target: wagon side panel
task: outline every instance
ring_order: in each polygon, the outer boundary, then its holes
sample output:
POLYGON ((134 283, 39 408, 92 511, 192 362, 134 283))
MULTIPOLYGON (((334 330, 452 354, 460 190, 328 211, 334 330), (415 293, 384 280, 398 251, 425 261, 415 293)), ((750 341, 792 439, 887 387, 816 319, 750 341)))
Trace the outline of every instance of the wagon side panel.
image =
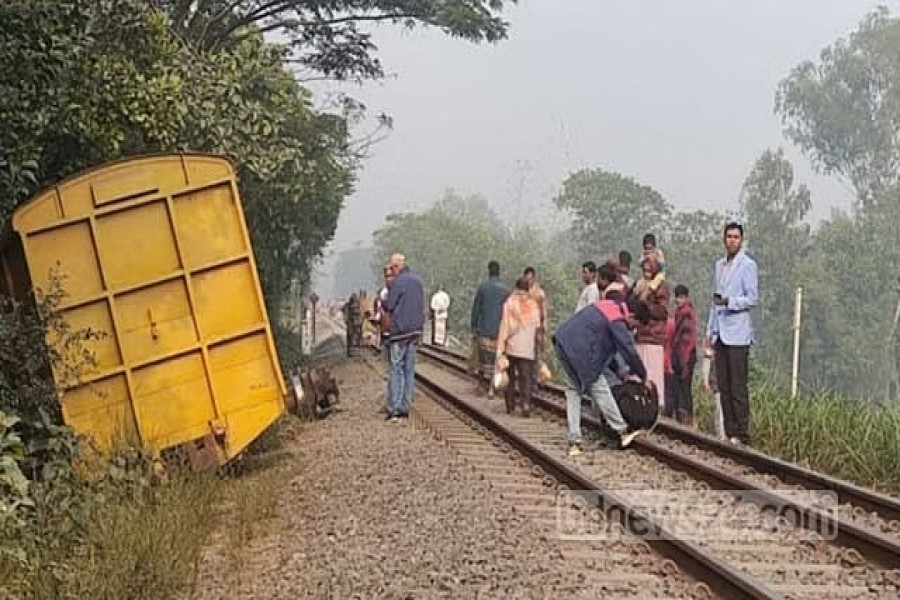
POLYGON ((63 416, 76 430, 94 437, 100 446, 110 448, 121 439, 159 450, 213 439, 220 463, 237 455, 284 411, 284 387, 234 173, 227 159, 203 155, 166 155, 138 158, 107 165, 67 180, 17 210, 12 223, 21 239, 30 278, 36 288, 46 288, 57 265, 67 294, 62 306, 65 321, 73 328, 91 327, 108 335, 89 344, 98 364, 86 373, 58 367, 54 373, 61 390, 63 416))

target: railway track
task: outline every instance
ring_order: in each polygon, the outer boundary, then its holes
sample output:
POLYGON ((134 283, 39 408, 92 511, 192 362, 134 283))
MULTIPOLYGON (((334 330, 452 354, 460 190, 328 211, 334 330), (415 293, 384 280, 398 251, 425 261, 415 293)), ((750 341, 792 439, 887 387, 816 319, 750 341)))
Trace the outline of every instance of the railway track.
MULTIPOLYGON (((900 499, 813 471, 745 447, 732 445, 692 429, 684 427, 666 418, 660 418, 652 442, 639 438, 633 446, 639 451, 660 457, 675 466, 694 468, 697 461, 713 464, 721 470, 739 475, 771 490, 803 490, 823 492, 819 502, 823 508, 837 510, 842 520, 862 529, 869 529, 882 534, 896 543, 900 543, 900 499)), ((465 367, 466 356, 438 347, 426 345, 423 349, 424 354, 462 372, 465 367)), ((564 402, 564 388, 554 384, 542 384, 539 391, 540 399, 558 405, 564 402)), ((586 415, 591 424, 597 426, 596 419, 586 415)), ((729 486, 737 483, 726 479, 729 486)))
MULTIPOLYGON (((611 521, 601 511, 591 510, 590 502, 578 493, 582 485, 566 478, 545 463, 546 456, 525 451, 509 442, 512 433, 483 415, 472 405, 463 404, 447 392, 421 382, 410 417, 414 425, 427 430, 468 465, 476 476, 487 483, 499 502, 509 506, 511 512, 525 516, 535 524, 551 550, 565 561, 566 571, 558 575, 582 591, 572 598, 681 598, 703 600, 718 597, 710 585, 690 575, 673 561, 653 550, 650 544, 628 534, 620 523, 611 521)), ((385 376, 387 366, 376 359, 368 359, 370 366, 385 376)), ((517 557, 498 557, 497 562, 509 562, 517 557)))
MULTIPOLYGON (((900 596, 900 549, 895 518, 900 508, 894 499, 790 465, 745 448, 736 448, 670 423, 661 423, 654 435, 637 439, 633 451, 622 452, 595 441, 586 444, 583 456, 565 460, 565 412, 559 387, 543 386, 534 403, 538 411, 530 420, 506 414, 502 401, 477 397, 473 378, 465 374, 465 359, 459 355, 426 346, 421 349, 416 379, 421 388, 473 425, 480 436, 493 435, 502 453, 526 458, 542 470, 542 477, 571 490, 590 518, 580 520, 555 503, 556 513, 573 517, 574 521, 556 520, 556 538, 596 543, 597 561, 616 553, 617 544, 644 544, 654 552, 635 562, 633 574, 651 578, 649 589, 662 590, 664 596, 690 597, 713 593, 725 598, 884 598, 900 596)), ((433 424, 439 435, 452 427, 425 401, 415 407, 415 416, 433 424)), ((472 441, 458 429, 446 440, 472 441)), ((599 421, 584 414, 584 425, 599 428, 599 421)), ((468 449, 475 461, 482 451, 468 449)))
POLYGON ((714 596, 709 586, 687 575, 673 561, 664 559, 652 551, 649 545, 634 537, 628 536, 620 525, 613 526, 602 514, 592 514, 578 495, 566 489, 564 484, 530 458, 512 447, 497 430, 487 428, 477 419, 435 393, 417 397, 413 418, 455 452, 495 491, 498 500, 506 502, 513 511, 532 519, 555 550, 566 561, 567 571, 587 597, 596 597, 599 591, 603 597, 628 598, 710 598, 714 596), (577 535, 557 538, 561 525, 578 524, 577 535))

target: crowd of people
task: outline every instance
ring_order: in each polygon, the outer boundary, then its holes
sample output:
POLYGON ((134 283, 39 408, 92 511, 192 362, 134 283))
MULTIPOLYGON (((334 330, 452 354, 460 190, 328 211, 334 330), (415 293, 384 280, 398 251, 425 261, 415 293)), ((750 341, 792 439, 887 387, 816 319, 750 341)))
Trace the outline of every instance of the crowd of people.
MULTIPOLYGON (((683 283, 673 287, 666 274, 666 259, 653 234, 644 237, 637 276, 631 278, 632 255, 626 250, 598 265, 592 261, 583 262, 580 275, 584 286, 571 315, 551 332, 547 296, 533 267, 525 268, 510 290, 502 279, 499 262, 489 261, 487 277, 478 287, 472 303, 470 324, 472 335, 471 370, 478 375, 479 390, 491 397, 502 388, 507 412, 520 408, 523 418, 530 415, 533 395, 539 381, 551 377, 544 358, 550 343, 566 377, 569 454, 577 455, 583 452, 581 426, 582 398, 586 398, 616 436, 619 447, 626 447, 645 430, 625 421, 613 391, 626 383, 637 383, 658 403, 660 414, 694 428, 693 381, 698 359, 699 322, 689 290, 683 283)), ((757 265, 743 250, 743 227, 731 222, 722 230, 725 255, 716 262, 709 314, 703 339, 703 384, 716 395, 716 434, 734 444, 749 444, 748 359, 754 333, 751 312, 758 299, 757 265)), ((422 336, 426 318, 422 280, 407 267, 404 255, 394 254, 384 272, 385 284, 375 301, 374 321, 379 325, 379 348, 386 347, 390 370, 385 410, 387 419, 395 421, 408 417, 413 395, 416 347, 422 336)), ((442 287, 431 299, 432 343, 446 344, 450 297, 442 287)))
MULTIPOLYGON (((632 254, 625 250, 598 266, 591 260, 580 265, 583 287, 571 316, 557 327, 550 339, 566 378, 569 452, 573 455, 582 453, 581 402, 585 396, 625 448, 644 431, 625 422, 613 393, 615 387, 629 381, 640 382, 659 403, 659 413, 694 428, 693 382, 697 364, 699 324, 689 289, 683 284, 672 286, 667 277, 665 256, 652 233, 644 236, 638 275, 631 277, 632 254)), ((503 388, 507 412, 515 413, 518 397, 523 416, 529 416, 533 391, 546 366, 542 363, 549 333, 548 300, 532 267, 526 268, 509 291, 501 279, 499 263, 492 261, 488 265, 488 276, 475 293, 471 316, 473 369, 491 397, 498 385, 503 388)), ((758 297, 756 264, 743 250, 743 228, 732 222, 723 231, 725 254, 716 264, 709 317, 703 339, 704 386, 715 393, 717 434, 733 443, 749 443, 748 355, 754 337, 750 313, 758 297)))

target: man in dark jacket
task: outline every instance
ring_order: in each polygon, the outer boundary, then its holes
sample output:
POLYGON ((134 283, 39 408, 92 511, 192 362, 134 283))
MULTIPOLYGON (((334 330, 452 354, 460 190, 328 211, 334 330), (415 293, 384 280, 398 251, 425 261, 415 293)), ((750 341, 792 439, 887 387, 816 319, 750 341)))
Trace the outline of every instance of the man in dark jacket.
MULTIPOLYGON (((492 375, 496 357, 497 340, 502 316, 503 306, 509 294, 509 290, 500 279, 500 264, 495 261, 490 261, 488 265, 488 279, 480 284, 474 297, 471 314, 471 327, 474 340, 473 349, 477 356, 475 370, 480 377, 487 376, 489 382, 492 375)), ((493 396, 493 384, 488 383, 488 396, 493 396)))
POLYGON ((631 378, 639 380, 646 385, 647 372, 636 350, 628 327, 638 322, 645 323, 650 319, 645 305, 632 298, 626 303, 617 300, 601 299, 574 315, 557 329, 553 341, 557 356, 567 376, 568 382, 566 388, 569 452, 570 457, 582 454, 581 441, 581 395, 588 395, 593 405, 598 408, 607 423, 619 436, 621 448, 627 447, 640 432, 630 430, 614 400, 603 372, 608 368, 619 372, 621 379, 631 378), (630 372, 627 376, 614 359, 616 352, 622 357, 630 372))
POLYGON ((391 258, 389 266, 394 276, 385 306, 390 315, 390 331, 389 346, 390 350, 389 403, 387 419, 393 421, 408 417, 414 394, 416 349, 422 335, 425 318, 424 289, 421 281, 405 264, 405 257, 401 254, 394 254, 391 258))

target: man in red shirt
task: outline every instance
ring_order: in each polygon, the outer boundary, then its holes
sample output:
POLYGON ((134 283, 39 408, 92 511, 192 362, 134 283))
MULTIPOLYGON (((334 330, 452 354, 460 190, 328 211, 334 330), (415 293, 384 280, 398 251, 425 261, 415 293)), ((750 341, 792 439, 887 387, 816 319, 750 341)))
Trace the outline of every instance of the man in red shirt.
POLYGON ((676 406, 675 415, 678 422, 693 428, 693 413, 692 380, 696 363, 697 327, 697 315, 689 296, 689 289, 683 285, 677 285, 674 290, 676 306, 674 331, 672 345, 672 365, 673 375, 676 385, 676 406))

